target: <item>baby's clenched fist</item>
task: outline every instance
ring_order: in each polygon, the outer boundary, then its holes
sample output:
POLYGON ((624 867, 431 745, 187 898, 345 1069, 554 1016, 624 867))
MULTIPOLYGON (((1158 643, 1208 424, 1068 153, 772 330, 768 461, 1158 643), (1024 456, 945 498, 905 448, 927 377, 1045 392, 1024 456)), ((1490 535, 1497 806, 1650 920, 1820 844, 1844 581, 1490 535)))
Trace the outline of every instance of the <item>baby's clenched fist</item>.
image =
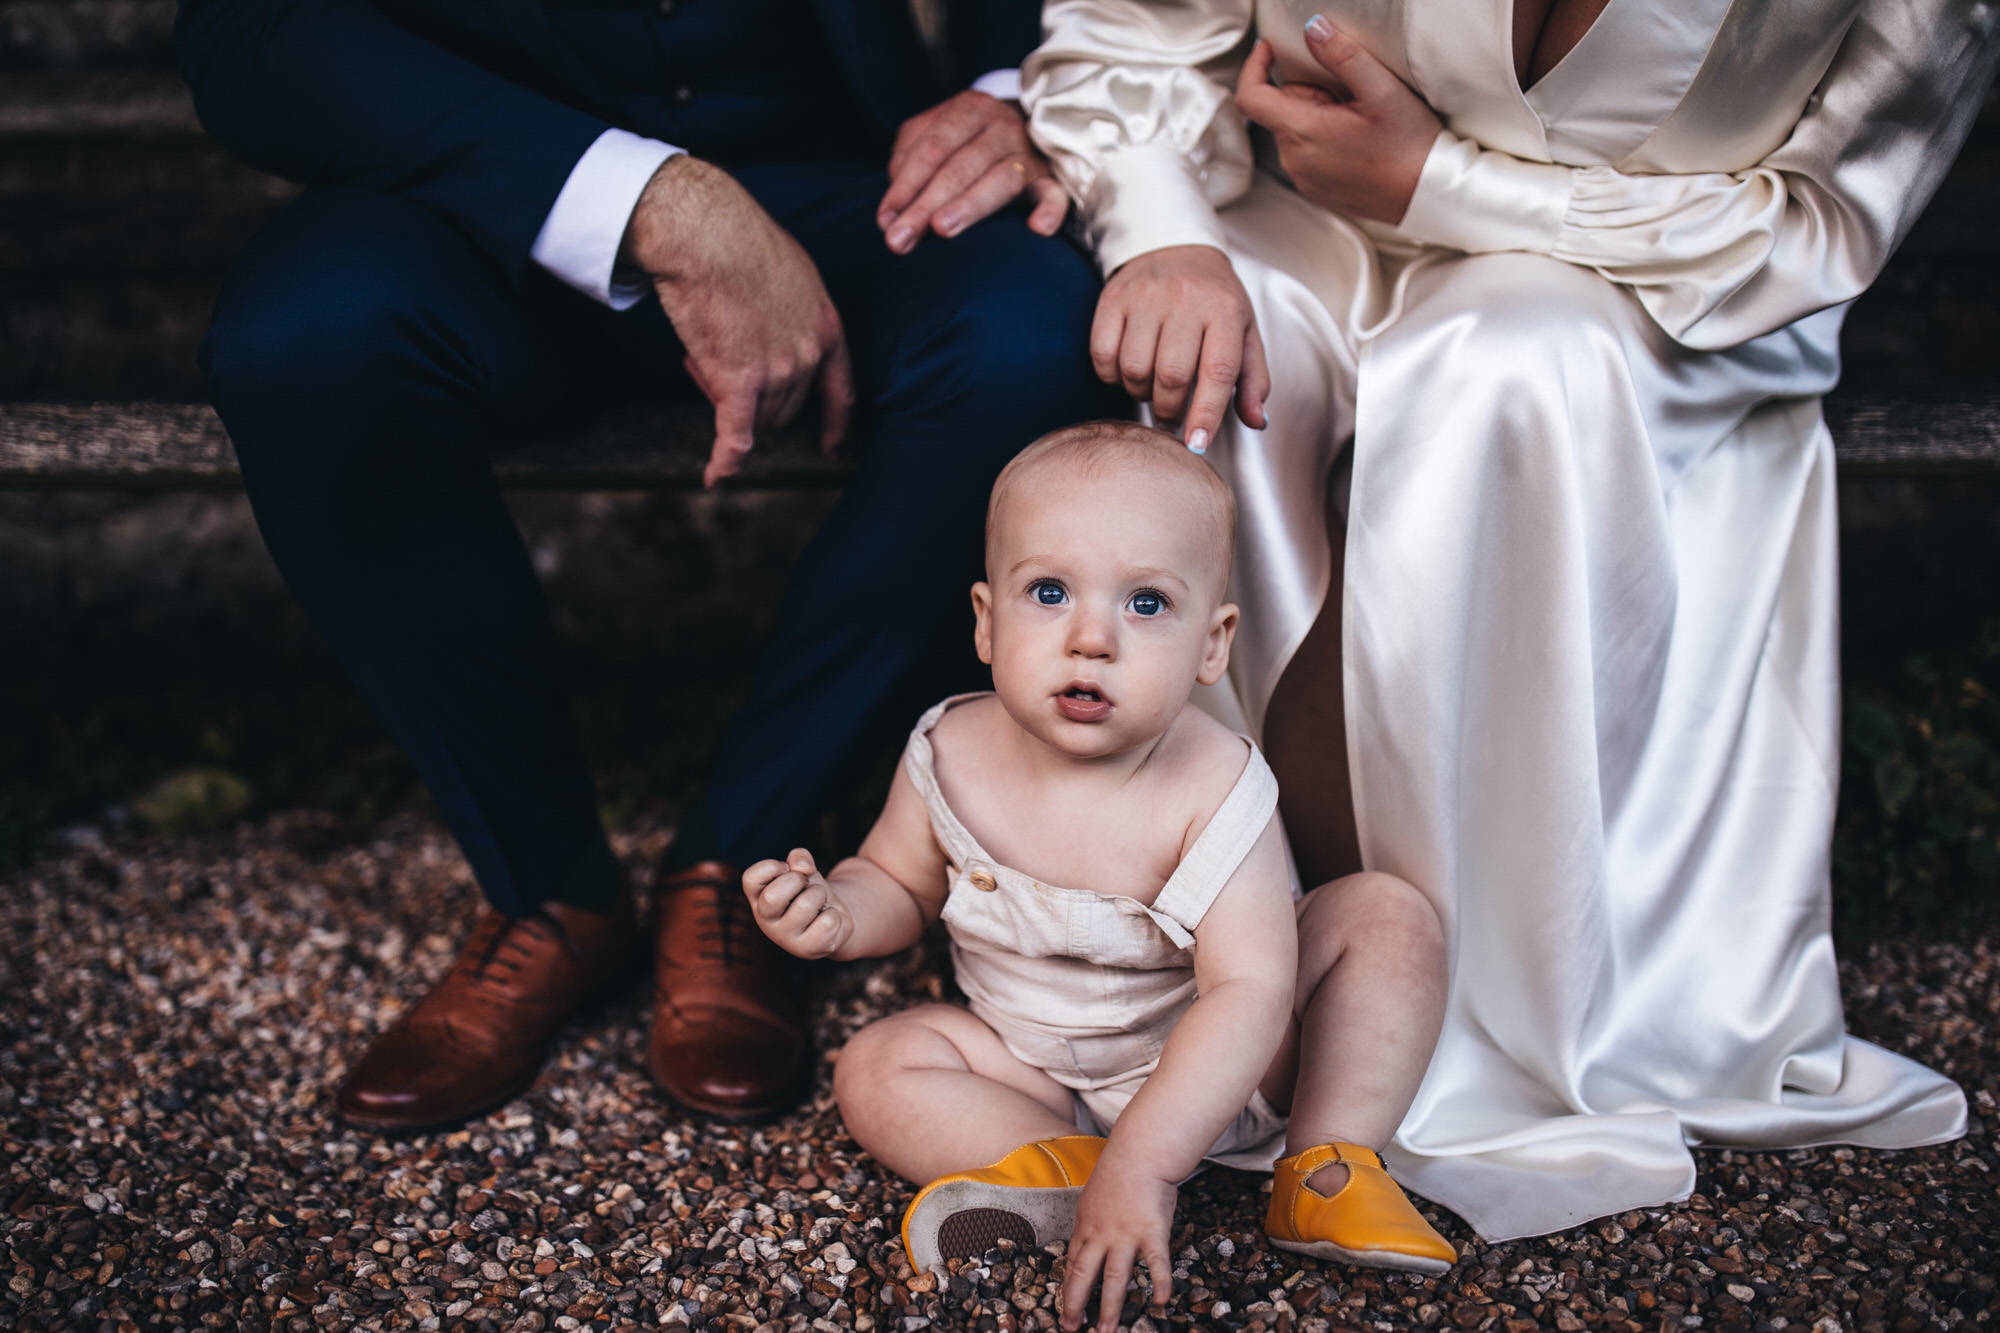
POLYGON ((816 959, 832 956, 851 935, 853 927, 851 916, 818 870, 810 851, 796 848, 785 861, 770 859, 752 865, 743 875, 743 886, 759 926, 770 939, 797 957, 816 959))

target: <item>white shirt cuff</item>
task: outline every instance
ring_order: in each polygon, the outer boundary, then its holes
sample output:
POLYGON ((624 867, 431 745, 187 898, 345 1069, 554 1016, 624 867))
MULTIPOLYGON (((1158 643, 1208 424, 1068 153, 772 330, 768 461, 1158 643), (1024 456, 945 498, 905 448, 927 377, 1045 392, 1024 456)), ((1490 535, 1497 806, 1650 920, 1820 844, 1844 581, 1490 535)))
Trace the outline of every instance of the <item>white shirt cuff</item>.
POLYGON ((992 70, 976 79, 970 86, 971 90, 981 92, 1002 101, 1020 102, 1021 96, 1021 74, 1018 68, 992 70))
POLYGON ((549 212, 531 248, 531 259, 564 283, 616 311, 632 307, 645 295, 646 285, 615 271, 618 252, 637 200, 661 164, 685 150, 615 128, 605 130, 579 158, 549 212))

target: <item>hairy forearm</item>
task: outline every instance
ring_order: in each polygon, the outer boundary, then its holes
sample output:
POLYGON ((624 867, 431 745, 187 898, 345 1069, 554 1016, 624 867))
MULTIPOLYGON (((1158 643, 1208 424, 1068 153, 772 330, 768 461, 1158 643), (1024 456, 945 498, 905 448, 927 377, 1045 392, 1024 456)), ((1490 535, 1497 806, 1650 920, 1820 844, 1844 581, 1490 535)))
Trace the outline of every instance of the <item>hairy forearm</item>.
POLYGON ((880 957, 911 947, 921 939, 926 922, 924 913, 913 893, 877 864, 858 855, 839 862, 827 876, 827 889, 853 923, 848 936, 831 956, 842 961, 880 957))
POLYGON ((1174 1027, 1158 1066, 1117 1122, 1106 1154, 1139 1155, 1162 1180, 1177 1181, 1191 1173, 1225 1128, 1246 1105, 1277 1052, 1291 1014, 1290 975, 1282 985, 1260 978, 1231 978, 1202 993, 1174 1027))

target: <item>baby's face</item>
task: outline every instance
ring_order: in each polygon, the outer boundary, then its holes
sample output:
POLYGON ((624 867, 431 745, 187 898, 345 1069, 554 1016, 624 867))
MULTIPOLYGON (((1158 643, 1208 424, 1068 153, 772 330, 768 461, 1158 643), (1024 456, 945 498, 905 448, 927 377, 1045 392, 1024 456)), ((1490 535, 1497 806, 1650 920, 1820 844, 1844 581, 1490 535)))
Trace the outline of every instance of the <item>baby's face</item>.
POLYGON ((1070 467, 1046 468, 1020 480, 995 517, 987 582, 975 585, 976 641, 981 658, 992 666, 997 694, 1012 718, 1030 733, 1070 757, 1093 758, 1122 753, 1161 735, 1185 705, 1196 682, 1215 683, 1225 670, 1238 611, 1222 602, 1228 558, 1213 524, 1197 521, 1199 506, 1184 478, 1162 477, 1131 465, 1095 475, 1070 467))

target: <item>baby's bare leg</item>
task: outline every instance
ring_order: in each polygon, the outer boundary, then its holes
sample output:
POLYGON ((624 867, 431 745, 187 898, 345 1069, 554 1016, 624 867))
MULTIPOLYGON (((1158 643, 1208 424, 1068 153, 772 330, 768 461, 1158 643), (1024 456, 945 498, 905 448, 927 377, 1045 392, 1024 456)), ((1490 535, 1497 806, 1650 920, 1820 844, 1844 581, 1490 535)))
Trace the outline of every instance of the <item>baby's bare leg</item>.
MULTIPOLYGON (((1302 903, 1299 920, 1300 958, 1296 998, 1297 1044, 1281 1051, 1265 1081, 1265 1096, 1280 1108, 1290 1103, 1287 1153, 1337 1141, 1383 1149, 1403 1120, 1427 1069, 1441 1027, 1448 986, 1443 930, 1434 909, 1414 886, 1387 874, 1364 873, 1343 877, 1316 890, 1302 903)), ((1314 1174, 1312 1186, 1327 1194, 1344 1182, 1346 1169, 1336 1164, 1314 1174)))
POLYGON ((1070 1092, 1041 1071, 1019 1061, 988 1026, 964 1009, 928 1004, 865 1027, 843 1049, 836 1067, 835 1090, 842 1116, 854 1139, 884 1165, 919 1184, 952 1172, 989 1166, 1023 1144, 1076 1132, 1070 1092))

